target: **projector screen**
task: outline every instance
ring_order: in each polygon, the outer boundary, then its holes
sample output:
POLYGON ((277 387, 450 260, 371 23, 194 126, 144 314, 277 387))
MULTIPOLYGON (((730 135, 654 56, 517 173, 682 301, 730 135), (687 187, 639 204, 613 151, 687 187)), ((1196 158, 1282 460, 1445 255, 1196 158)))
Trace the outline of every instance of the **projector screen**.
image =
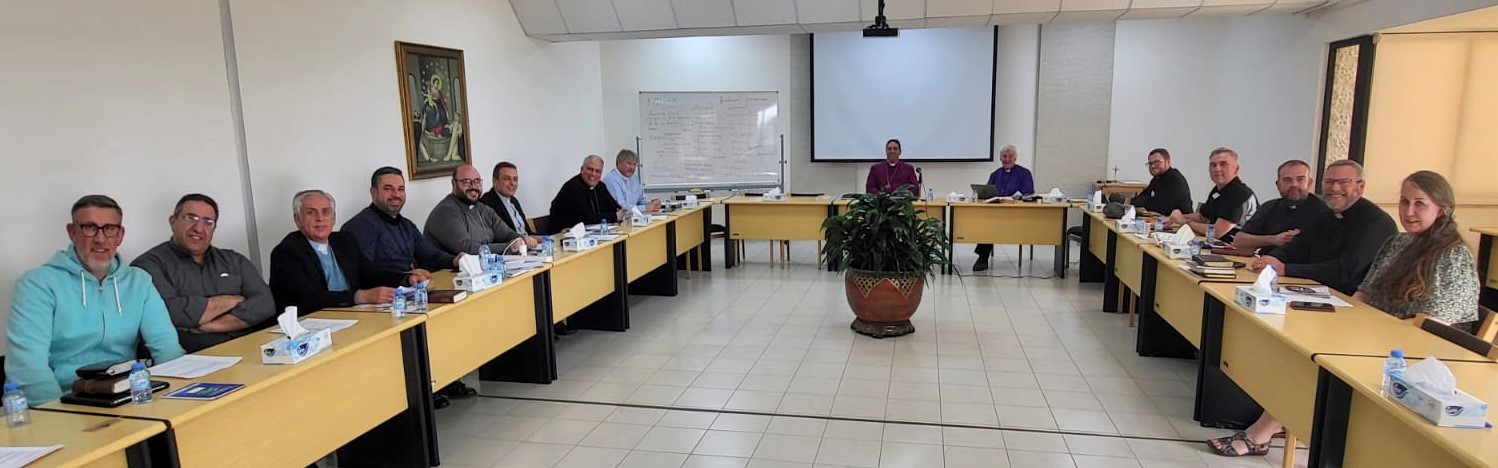
POLYGON ((884 159, 884 141, 894 138, 902 141, 902 159, 916 161, 992 161, 996 29, 989 27, 902 30, 895 38, 863 38, 861 31, 814 34, 812 44, 813 107, 813 162, 875 161, 884 159))

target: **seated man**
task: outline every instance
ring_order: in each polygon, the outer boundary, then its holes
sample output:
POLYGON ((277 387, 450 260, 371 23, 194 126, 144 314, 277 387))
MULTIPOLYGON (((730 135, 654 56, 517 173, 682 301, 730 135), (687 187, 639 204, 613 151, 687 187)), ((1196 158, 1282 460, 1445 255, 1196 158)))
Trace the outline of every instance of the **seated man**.
POLYGON ((66 227, 72 243, 53 255, 47 263, 23 274, 17 281, 8 321, 6 371, 7 382, 19 384, 31 405, 38 405, 57 399, 72 386, 78 367, 105 361, 124 361, 136 358, 138 346, 142 340, 156 362, 170 361, 184 355, 161 297, 152 285, 150 275, 138 268, 125 265, 116 253, 124 234, 121 208, 114 199, 101 195, 88 195, 73 203, 71 221, 66 227))
POLYGON ((1275 249, 1258 259, 1251 268, 1256 272, 1273 266, 1281 275, 1311 279, 1349 295, 1355 293, 1379 250, 1390 237, 1396 234, 1396 227, 1391 217, 1373 203, 1362 198, 1364 185, 1362 165, 1350 160, 1340 160, 1328 165, 1322 183, 1324 200, 1329 210, 1301 234, 1284 246, 1275 249))
POLYGON ((1131 200, 1131 204, 1150 212, 1167 215, 1175 211, 1191 214, 1193 205, 1188 181, 1180 171, 1172 167, 1169 151, 1163 148, 1157 148, 1150 151, 1147 157, 1147 167, 1152 178, 1147 186, 1131 200))
POLYGON ((428 239, 439 248, 451 255, 463 254, 479 254, 481 246, 488 244, 493 253, 502 254, 508 251, 518 251, 521 244, 533 249, 539 244, 539 239, 522 235, 509 228, 492 208, 479 202, 482 191, 482 179, 478 171, 472 165, 463 165, 455 169, 451 180, 452 192, 435 205, 426 221, 425 232, 428 239))
POLYGON ((554 233, 564 232, 579 223, 592 224, 605 220, 612 223, 620 222, 621 217, 627 216, 609 193, 607 186, 601 179, 604 165, 602 158, 596 155, 590 155, 585 158, 578 175, 565 182, 551 203, 548 230, 554 233))
POLYGON ((918 196, 921 192, 921 185, 920 176, 913 166, 900 160, 902 153, 902 143, 897 139, 890 139, 885 143, 886 161, 874 164, 870 169, 866 179, 866 193, 893 193, 903 189, 918 196))
POLYGON ((298 230, 288 234, 271 252, 270 285, 275 297, 278 313, 288 306, 296 306, 300 316, 331 307, 344 307, 360 304, 385 304, 393 301, 395 288, 417 277, 405 273, 379 272, 377 267, 361 254, 356 240, 344 233, 331 231, 336 217, 335 202, 332 196, 320 190, 303 190, 293 197, 293 218, 298 230))
POLYGON ((480 202, 487 205, 497 213, 502 221, 513 230, 522 235, 529 235, 530 231, 527 225, 527 219, 521 204, 516 196, 519 181, 518 168, 512 163, 506 161, 496 164, 492 173, 492 189, 488 191, 480 198, 480 202))
POLYGON ((430 278, 430 271, 456 267, 456 257, 434 246, 411 221, 400 214, 405 201, 405 182, 401 170, 391 167, 383 167, 372 173, 370 190, 371 204, 346 222, 341 231, 354 237, 361 251, 375 266, 380 274, 404 273, 413 275, 418 282, 430 278))
MULTIPOLYGON (((1251 218, 1258 205, 1254 192, 1239 177, 1239 161, 1237 153, 1230 148, 1218 147, 1209 156, 1209 176, 1215 185, 1197 213, 1186 213, 1178 210, 1168 214, 1167 223, 1173 226, 1188 225, 1199 235, 1205 235, 1207 226, 1216 223, 1220 219, 1224 219, 1231 223, 1240 224, 1251 218)), ((1227 233, 1215 233, 1219 236, 1227 233)))
POLYGON ((616 167, 603 177, 603 181, 610 194, 624 209, 637 208, 643 213, 654 212, 660 209, 662 202, 658 199, 647 199, 644 188, 637 173, 638 161, 638 155, 633 151, 623 148, 616 157, 616 167))
MULTIPOLYGON (((988 179, 987 184, 996 188, 996 192, 1001 196, 1008 196, 1018 193, 1022 195, 1029 195, 1035 193, 1032 173, 1027 168, 1017 165, 1017 152, 1014 146, 1006 145, 1000 151, 1001 167, 993 171, 988 179)), ((978 254, 978 259, 973 268, 974 273, 988 270, 988 262, 993 248, 993 244, 979 244, 974 252, 978 254)))
POLYGON ((1230 232, 1222 238, 1231 242, 1239 255, 1252 255, 1260 249, 1283 246, 1300 234, 1301 230, 1320 218, 1328 209, 1320 198, 1310 192, 1314 179, 1311 175, 1309 163, 1298 160, 1290 160, 1280 165, 1277 171, 1276 187, 1281 197, 1262 204, 1250 220, 1241 226, 1236 234, 1230 232))
POLYGON ((252 332, 266 324, 276 311, 271 291, 249 259, 236 252, 211 246, 219 217, 217 202, 204 194, 186 194, 179 200, 169 221, 172 234, 171 239, 154 247, 135 259, 131 264, 149 273, 164 302, 179 335, 179 340, 186 352, 195 352, 252 332))

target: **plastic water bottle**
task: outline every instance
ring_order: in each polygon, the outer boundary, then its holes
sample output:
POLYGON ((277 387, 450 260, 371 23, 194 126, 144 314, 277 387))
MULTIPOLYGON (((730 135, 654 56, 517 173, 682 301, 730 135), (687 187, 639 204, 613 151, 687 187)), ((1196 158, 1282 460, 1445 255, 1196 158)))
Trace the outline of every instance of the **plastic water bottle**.
POLYGON ((926 199, 927 201, 931 201, 935 200, 934 195, 934 189, 928 187, 927 189, 926 187, 926 199))
POLYGON ((553 240, 552 236, 543 236, 541 246, 541 251, 542 255, 547 256, 552 256, 554 252, 553 250, 554 248, 553 240))
POLYGON ((492 255, 492 251, 487 243, 484 243, 480 246, 478 254, 480 258, 481 268, 486 272, 491 270, 492 255))
POLYGON ((132 365, 132 369, 128 377, 130 385, 132 397, 132 402, 136 405, 150 403, 153 399, 149 372, 142 363, 138 362, 132 365))
POLYGON ((1393 349, 1384 364, 1381 388, 1382 395, 1390 395, 1391 376, 1397 376, 1403 377, 1407 366, 1404 357, 1403 351, 1399 349, 1393 349))
POLYGON ((17 427, 25 425, 30 422, 29 413, 29 404, 24 394, 17 383, 8 383, 4 385, 3 404, 5 414, 5 418, 7 427, 17 427))
POLYGON ((429 302, 427 287, 427 281, 422 281, 416 285, 415 291, 413 295, 414 311, 418 313, 427 313, 429 306, 429 302))
POLYGON ((1158 232, 1162 232, 1165 230, 1164 226, 1164 222, 1162 217, 1156 217, 1155 219, 1153 231, 1158 232))
POLYGON ((400 319, 405 317, 407 311, 407 307, 404 292, 405 288, 401 287, 396 289, 391 305, 391 310, 392 316, 396 319, 400 319))
POLYGON ((1208 224, 1206 227, 1206 239, 1211 240, 1216 239, 1216 233, 1215 224, 1208 224))

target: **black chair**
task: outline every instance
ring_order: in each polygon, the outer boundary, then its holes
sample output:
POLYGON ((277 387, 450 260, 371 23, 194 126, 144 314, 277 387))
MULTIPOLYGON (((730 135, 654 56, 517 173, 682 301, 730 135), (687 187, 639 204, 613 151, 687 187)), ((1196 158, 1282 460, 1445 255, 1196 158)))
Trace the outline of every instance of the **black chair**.
POLYGON ((528 219, 529 228, 532 233, 539 233, 552 234, 547 228, 548 228, 549 215, 545 216, 541 216, 528 219))
POLYGON ((1415 325, 1426 331, 1480 355, 1486 356, 1492 359, 1498 360, 1498 349, 1492 342, 1486 341, 1472 334, 1466 332, 1451 325, 1423 314, 1416 314, 1415 325))

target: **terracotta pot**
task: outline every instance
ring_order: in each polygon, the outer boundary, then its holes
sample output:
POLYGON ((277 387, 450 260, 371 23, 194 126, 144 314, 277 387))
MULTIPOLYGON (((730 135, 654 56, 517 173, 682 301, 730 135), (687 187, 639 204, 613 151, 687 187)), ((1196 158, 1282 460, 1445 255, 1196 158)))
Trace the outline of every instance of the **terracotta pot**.
POLYGON ((909 319, 917 309, 921 300, 925 277, 919 273, 896 273, 878 272, 849 268, 845 276, 845 291, 848 302, 857 318, 850 327, 858 332, 878 338, 903 335, 913 332, 914 328, 909 319))

